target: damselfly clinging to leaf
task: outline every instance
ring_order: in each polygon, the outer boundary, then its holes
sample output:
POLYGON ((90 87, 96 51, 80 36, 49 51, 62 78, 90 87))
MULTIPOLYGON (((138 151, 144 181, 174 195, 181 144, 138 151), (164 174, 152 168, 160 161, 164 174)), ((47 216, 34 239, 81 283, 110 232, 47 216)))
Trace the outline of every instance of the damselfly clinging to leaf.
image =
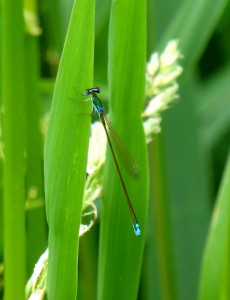
POLYGON ((130 212, 135 235, 139 237, 141 233, 139 224, 136 216, 130 199, 127 190, 124 180, 122 176, 118 162, 115 153, 113 145, 114 145, 116 149, 121 161, 124 165, 130 175, 135 178, 138 178, 139 174, 139 170, 138 167, 131 157, 128 151, 116 133, 109 120, 105 112, 103 104, 97 95, 101 90, 98 87, 87 89, 84 92, 85 97, 90 95, 94 108, 97 112, 99 116, 105 131, 110 149, 114 160, 115 164, 124 192, 130 212))

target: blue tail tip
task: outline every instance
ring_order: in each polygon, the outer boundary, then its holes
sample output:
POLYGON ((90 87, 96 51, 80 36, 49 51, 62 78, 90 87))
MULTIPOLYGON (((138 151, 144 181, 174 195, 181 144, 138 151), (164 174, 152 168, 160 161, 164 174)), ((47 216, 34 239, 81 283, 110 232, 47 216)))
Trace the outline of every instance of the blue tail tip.
POLYGON ((136 236, 140 236, 141 234, 140 225, 138 223, 134 223, 136 224, 133 224, 134 232, 136 236))

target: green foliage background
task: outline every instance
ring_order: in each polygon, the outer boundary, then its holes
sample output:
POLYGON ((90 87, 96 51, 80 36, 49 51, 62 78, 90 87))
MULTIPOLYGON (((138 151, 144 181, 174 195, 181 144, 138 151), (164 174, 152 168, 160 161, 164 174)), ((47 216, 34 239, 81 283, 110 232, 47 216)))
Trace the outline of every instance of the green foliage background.
POLYGON ((1 147, 4 151, 0 161, 1 189, 0 202, 0 299, 20 299, 24 299, 25 285, 38 259, 48 245, 48 230, 44 204, 44 188, 47 194, 47 217, 50 228, 49 243, 51 254, 48 282, 49 299, 76 299, 99 299, 230 299, 229 279, 230 215, 229 199, 230 165, 228 161, 230 126, 229 97, 230 93, 229 34, 230 6, 227 0, 148 1, 146 5, 147 19, 147 45, 145 27, 145 1, 118 0, 114 1, 97 0, 94 21, 94 1, 76 0, 73 10, 73 1, 13 1, 1 0, 0 5, 0 77, 2 140, 1 147), (126 179, 134 197, 141 191, 143 198, 135 200, 144 233, 139 240, 134 237, 125 208, 111 199, 117 195, 122 195, 109 154, 106 168, 105 189, 104 205, 101 212, 101 198, 97 203, 102 224, 98 221, 90 232, 78 240, 88 143, 90 118, 85 115, 90 114, 91 106, 89 102, 82 104, 80 95, 77 91, 98 84, 102 89, 102 99, 111 109, 111 118, 144 170, 141 182, 137 184, 126 179), (180 78, 180 99, 163 115, 162 131, 148 147, 149 180, 141 125, 136 121, 133 125, 124 119, 124 109, 128 121, 130 116, 139 116, 144 90, 142 79, 146 46, 148 59, 153 51, 162 51, 169 39, 180 39, 180 49, 184 56, 181 63, 185 71, 180 78), (45 186, 43 173, 44 149, 43 136, 40 129, 41 121, 50 112, 52 99, 52 109, 45 153, 45 186), (23 12, 33 12, 32 17, 38 17, 40 28, 35 18, 23 20, 23 12), (126 61, 115 71, 118 57, 126 57, 126 61), (146 216, 148 180, 149 184, 148 220, 146 216), (120 5, 124 8, 121 13, 116 14, 115 8, 120 5), (122 36, 128 29, 127 40, 122 36), (122 72, 127 67, 132 73, 122 72), (136 133, 133 137, 129 134, 132 130, 136 133), (129 135, 123 130, 127 126, 129 135), (69 23, 68 37, 65 41, 69 23), (38 208, 31 209, 32 204, 38 208), (134 147, 140 144, 142 148, 134 147))

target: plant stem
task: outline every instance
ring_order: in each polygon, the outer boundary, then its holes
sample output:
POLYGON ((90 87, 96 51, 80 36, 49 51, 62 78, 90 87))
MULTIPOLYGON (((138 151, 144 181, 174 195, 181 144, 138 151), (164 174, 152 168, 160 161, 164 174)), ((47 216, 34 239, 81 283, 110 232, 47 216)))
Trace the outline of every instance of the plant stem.
POLYGON ((2 90, 4 110, 3 123, 3 137, 5 154, 4 169, 4 177, 3 181, 4 187, 4 268, 4 299, 8 300, 13 299, 24 299, 25 295, 25 206, 24 183, 25 161, 25 126, 24 118, 25 80, 24 59, 25 55, 24 50, 24 25, 22 13, 23 9, 23 2, 19 0, 13 2, 5 0, 2 3, 2 76, 2 90))

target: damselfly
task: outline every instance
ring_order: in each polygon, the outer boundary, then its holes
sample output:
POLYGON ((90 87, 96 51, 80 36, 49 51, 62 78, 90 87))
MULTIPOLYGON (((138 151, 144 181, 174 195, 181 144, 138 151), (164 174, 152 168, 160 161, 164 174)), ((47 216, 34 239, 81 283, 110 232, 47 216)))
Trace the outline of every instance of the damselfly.
POLYGON ((139 224, 131 202, 124 180, 122 176, 118 162, 115 153, 113 145, 114 145, 121 160, 129 174, 134 178, 138 178, 139 174, 139 170, 138 167, 131 157, 128 151, 120 139, 112 126, 110 121, 105 113, 104 107, 102 102, 97 95, 101 90, 97 87, 94 88, 86 89, 83 94, 86 96, 90 95, 94 108, 97 112, 99 116, 105 131, 110 149, 113 157, 118 174, 122 185, 129 209, 131 215, 134 232, 136 236, 140 236, 141 233, 139 224))

